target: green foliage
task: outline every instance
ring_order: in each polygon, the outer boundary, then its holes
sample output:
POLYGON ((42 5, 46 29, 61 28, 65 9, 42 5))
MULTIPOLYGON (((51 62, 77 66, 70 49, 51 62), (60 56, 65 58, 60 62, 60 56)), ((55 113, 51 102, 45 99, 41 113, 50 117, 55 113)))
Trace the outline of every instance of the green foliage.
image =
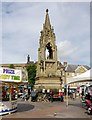
POLYGON ((53 89, 51 90, 55 93, 59 92, 59 89, 53 89))
POLYGON ((11 65, 10 63, 9 68, 15 69, 14 65, 12 63, 11 65))
POLYGON ((34 87, 35 82, 36 72, 36 64, 28 64, 27 68, 28 76, 28 80, 32 87, 33 85, 34 87))

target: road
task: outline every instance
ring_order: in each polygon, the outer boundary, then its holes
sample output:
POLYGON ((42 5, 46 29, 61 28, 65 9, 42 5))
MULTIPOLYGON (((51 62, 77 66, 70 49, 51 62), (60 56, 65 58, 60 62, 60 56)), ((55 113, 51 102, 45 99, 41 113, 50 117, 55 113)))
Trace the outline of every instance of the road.
POLYGON ((81 104, 79 99, 74 99, 76 100, 69 100, 69 104, 70 105, 66 106, 66 100, 65 102, 55 101, 51 103, 52 102, 36 102, 24 101, 20 101, 19 99, 18 104, 18 111, 9 115, 6 115, 2 117, 5 118, 84 118, 88 119, 88 118, 92 119, 92 115, 88 115, 87 113, 87 109, 86 111, 82 106, 82 104, 81 104))

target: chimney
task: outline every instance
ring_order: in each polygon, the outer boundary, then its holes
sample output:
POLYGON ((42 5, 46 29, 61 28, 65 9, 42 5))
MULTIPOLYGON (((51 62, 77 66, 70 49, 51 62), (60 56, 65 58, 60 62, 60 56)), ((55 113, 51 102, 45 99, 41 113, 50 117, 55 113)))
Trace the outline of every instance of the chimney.
POLYGON ((63 63, 65 68, 67 66, 67 62, 66 62, 63 63))
POLYGON ((30 63, 30 56, 28 54, 27 59, 27 63, 30 63))

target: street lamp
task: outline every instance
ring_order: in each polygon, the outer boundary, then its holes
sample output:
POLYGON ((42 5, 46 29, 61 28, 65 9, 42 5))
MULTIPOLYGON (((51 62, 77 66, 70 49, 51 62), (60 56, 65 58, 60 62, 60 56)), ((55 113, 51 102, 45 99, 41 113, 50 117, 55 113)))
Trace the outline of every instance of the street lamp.
POLYGON ((65 91, 64 90, 65 96, 66 99, 67 87, 66 75, 66 69, 65 72, 65 76, 64 74, 65 79, 64 84, 64 89, 65 91))
POLYGON ((64 65, 64 69, 65 75, 64 74, 65 80, 64 84, 65 86, 65 92, 64 90, 65 94, 66 102, 66 108, 68 105, 68 86, 66 73, 67 72, 66 67, 67 69, 67 63, 65 61, 64 65))
POLYGON ((67 94, 66 97, 67 95, 66 99, 67 97, 66 103, 66 107, 68 107, 68 84, 66 82, 67 88, 67 94))
POLYGON ((61 72, 60 83, 61 81, 60 85, 61 90, 62 89, 63 83, 63 75, 64 67, 61 67, 60 72, 61 72))

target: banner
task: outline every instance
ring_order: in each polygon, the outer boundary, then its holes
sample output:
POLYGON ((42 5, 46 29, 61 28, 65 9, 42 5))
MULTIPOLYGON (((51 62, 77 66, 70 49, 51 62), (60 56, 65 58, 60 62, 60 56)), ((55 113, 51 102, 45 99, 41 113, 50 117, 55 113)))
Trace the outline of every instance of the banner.
POLYGON ((21 70, 12 69, 8 68, 4 68, 0 67, 0 81, 7 82, 21 82, 22 76, 21 70))

